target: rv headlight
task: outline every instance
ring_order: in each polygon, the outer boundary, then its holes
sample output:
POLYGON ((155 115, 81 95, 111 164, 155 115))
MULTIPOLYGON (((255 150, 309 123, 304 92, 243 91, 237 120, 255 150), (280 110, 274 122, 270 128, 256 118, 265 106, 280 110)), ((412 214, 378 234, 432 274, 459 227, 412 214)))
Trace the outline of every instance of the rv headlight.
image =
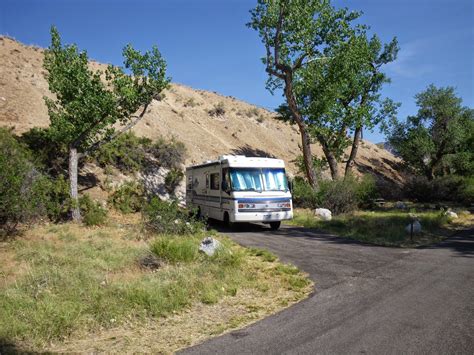
POLYGON ((280 208, 291 208, 291 204, 290 202, 286 202, 284 203, 279 203, 278 206, 280 208))

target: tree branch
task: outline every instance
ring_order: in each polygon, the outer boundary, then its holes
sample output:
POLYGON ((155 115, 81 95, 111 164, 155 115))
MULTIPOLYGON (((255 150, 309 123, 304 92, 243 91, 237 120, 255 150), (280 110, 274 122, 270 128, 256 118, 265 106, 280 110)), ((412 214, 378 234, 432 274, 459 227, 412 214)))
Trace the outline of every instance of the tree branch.
POLYGON ((124 133, 134 127, 144 116, 148 108, 149 104, 145 104, 142 111, 138 116, 134 115, 130 117, 136 119, 132 121, 128 123, 128 124, 118 131, 117 131, 109 137, 105 139, 99 141, 95 143, 84 152, 84 155, 90 154, 92 152, 96 150, 106 143, 110 142, 111 141, 120 135, 124 133))

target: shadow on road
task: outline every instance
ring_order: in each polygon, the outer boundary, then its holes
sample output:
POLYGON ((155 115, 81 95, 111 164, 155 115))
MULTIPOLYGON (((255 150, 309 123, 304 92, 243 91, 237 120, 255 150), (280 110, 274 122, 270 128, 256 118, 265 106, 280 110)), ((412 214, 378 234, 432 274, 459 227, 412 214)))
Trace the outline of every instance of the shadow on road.
POLYGON ((442 242, 441 243, 429 246, 421 247, 419 249, 431 250, 444 249, 450 249, 455 252, 457 257, 465 257, 474 258, 474 229, 470 229, 461 231, 453 236, 442 242))
MULTIPOLYGON (((271 230, 268 225, 255 223, 240 223, 229 226, 224 225, 222 222, 210 219, 208 220, 209 227, 221 233, 230 234, 260 233, 277 237, 296 239, 301 238, 313 241, 321 241, 346 245, 355 245, 371 247, 382 247, 377 245, 376 245, 338 236, 330 233, 315 229, 302 227, 284 225, 278 230, 271 230)), ((394 247, 385 247, 389 249, 394 247)))

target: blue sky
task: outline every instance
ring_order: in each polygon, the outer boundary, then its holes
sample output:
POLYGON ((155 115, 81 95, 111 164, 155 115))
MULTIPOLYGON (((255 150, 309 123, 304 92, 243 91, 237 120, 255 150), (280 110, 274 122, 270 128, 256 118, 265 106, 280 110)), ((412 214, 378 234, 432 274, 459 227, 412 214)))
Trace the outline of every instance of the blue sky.
MULTIPOLYGON (((49 45, 49 27, 53 24, 57 26, 65 43, 77 43, 80 48, 87 50, 90 57, 101 62, 121 64, 121 50, 126 43, 131 43, 138 49, 145 50, 156 44, 168 62, 168 71, 174 82, 229 95, 272 110, 282 102, 282 97, 277 94, 273 96, 265 90, 266 73, 259 59, 265 52, 256 33, 244 26, 249 18, 248 10, 254 6, 255 0, 115 0, 2 0, 0 11, 0 33, 9 35, 26 44, 34 44, 44 47, 49 45)), ((413 96, 432 83, 438 86, 454 86, 466 106, 474 107, 474 0, 365 0, 351 1, 333 0, 335 7, 343 6, 364 12, 361 21, 371 26, 371 30, 387 42, 397 35, 401 48, 398 60, 384 69, 391 78, 393 82, 383 89, 383 95, 402 103, 399 113, 401 119, 417 112, 413 96)), ((365 133, 365 138, 378 143, 385 138, 377 131, 365 133)))

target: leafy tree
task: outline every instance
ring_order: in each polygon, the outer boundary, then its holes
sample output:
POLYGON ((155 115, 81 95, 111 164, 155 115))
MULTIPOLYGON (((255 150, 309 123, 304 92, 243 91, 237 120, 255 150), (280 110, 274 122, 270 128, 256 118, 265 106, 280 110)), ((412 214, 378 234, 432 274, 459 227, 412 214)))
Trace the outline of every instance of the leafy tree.
POLYGON ((303 155, 307 179, 312 186, 316 188, 317 184, 312 163, 311 146, 311 138, 307 118, 300 110, 295 93, 295 82, 302 71, 307 70, 308 63, 320 57, 325 57, 333 46, 345 41, 351 36, 354 31, 351 22, 361 15, 357 12, 350 12, 346 9, 334 9, 327 0, 258 0, 257 6, 251 11, 251 20, 247 26, 257 31, 266 49, 266 56, 262 59, 269 77, 266 88, 273 92, 277 89, 283 89, 289 111, 294 121, 298 126, 301 134, 303 155))
MULTIPOLYGON (((382 86, 388 79, 385 74, 381 72, 381 66, 395 59, 398 49, 397 41, 394 39, 383 47, 376 35, 368 40, 364 28, 358 28, 347 41, 339 43, 326 51, 328 56, 308 63, 306 70, 301 71, 295 82, 295 97, 300 111, 305 118, 310 135, 321 144, 327 162, 334 180, 339 178, 338 164, 343 158, 345 149, 351 144, 348 131, 354 132, 351 151, 346 164, 345 175, 348 175, 356 157, 363 127, 372 129, 387 117, 393 115, 398 106, 388 99, 382 100, 379 92, 382 86)), ((282 115, 281 119, 295 123, 293 118, 288 113, 287 104, 277 110, 282 115)))
POLYGON ((388 131, 389 142, 405 161, 407 163, 431 180, 436 176, 441 176, 453 173, 464 174, 472 174, 474 170, 474 155, 473 151, 474 133, 474 110, 462 105, 462 99, 457 97, 453 87, 438 88, 431 84, 427 89, 415 96, 418 112, 415 116, 408 116, 405 123, 393 120, 389 126, 388 131))
POLYGON ((125 70, 119 67, 109 65, 105 72, 91 70, 88 65, 88 57, 85 51, 79 51, 76 45, 62 45, 59 33, 53 26, 51 32, 52 41, 50 47, 45 51, 44 67, 47 71, 46 77, 48 81, 50 91, 56 95, 56 99, 45 98, 51 123, 48 132, 50 138, 67 148, 69 155, 69 169, 70 191, 73 204, 72 216, 75 221, 80 220, 77 179, 79 160, 107 142, 133 127, 145 114, 152 100, 158 96, 160 92, 168 86, 170 80, 166 76, 166 63, 156 47, 142 54, 128 45, 123 49, 124 64, 125 70), (116 130, 118 124, 121 128, 116 130))

